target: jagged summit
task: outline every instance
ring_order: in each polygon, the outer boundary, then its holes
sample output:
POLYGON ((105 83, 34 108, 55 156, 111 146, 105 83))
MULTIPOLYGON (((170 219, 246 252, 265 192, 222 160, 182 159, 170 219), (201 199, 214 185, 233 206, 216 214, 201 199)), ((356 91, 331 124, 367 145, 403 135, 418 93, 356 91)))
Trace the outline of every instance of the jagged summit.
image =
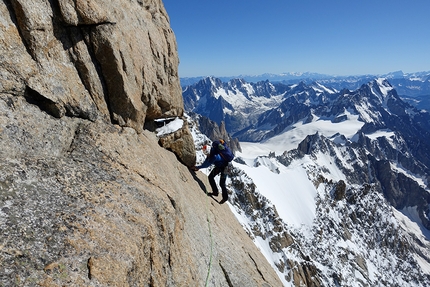
MULTIPOLYGON (((430 282, 430 255, 428 251, 430 236, 430 188, 429 184, 430 174, 430 116, 428 112, 417 109, 404 101, 386 78, 375 78, 355 89, 334 89, 321 84, 300 82, 282 86, 281 90, 276 90, 279 85, 273 84, 276 104, 265 111, 254 110, 250 111, 241 110, 241 116, 254 117, 247 127, 233 133, 240 138, 241 150, 234 165, 236 169, 231 179, 232 197, 231 203, 236 210, 236 216, 277 271, 285 286, 297 286, 301 284, 309 286, 371 286, 381 284, 385 286, 427 286, 430 282)), ((232 103, 235 95, 226 90, 222 95, 224 101, 232 103)), ((248 100, 257 102, 262 98, 250 96, 248 100)), ((253 84, 254 91, 259 89, 253 84)), ((210 98, 210 94, 201 95, 210 98)))
POLYGON ((302 81, 296 84, 290 85, 266 82, 248 83, 241 80, 224 83, 213 78, 212 79, 216 86, 206 86, 200 91, 200 83, 186 88, 183 93, 186 109, 206 116, 218 123, 225 121, 228 132, 243 141, 260 141, 278 135, 290 125, 300 120, 310 121, 314 118, 329 118, 336 122, 347 118, 348 112, 353 116, 359 116, 359 121, 366 123, 366 127, 384 125, 381 121, 385 121, 390 114, 400 114, 404 113, 421 114, 418 110, 401 100, 396 91, 387 79, 377 78, 363 85, 356 90, 344 89, 340 91, 316 82, 308 84, 302 81))

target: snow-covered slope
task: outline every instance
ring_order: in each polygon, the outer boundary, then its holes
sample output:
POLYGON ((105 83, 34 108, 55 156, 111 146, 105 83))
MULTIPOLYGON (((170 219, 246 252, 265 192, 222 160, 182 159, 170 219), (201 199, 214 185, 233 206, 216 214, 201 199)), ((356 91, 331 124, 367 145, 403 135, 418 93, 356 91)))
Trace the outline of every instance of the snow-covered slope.
MULTIPOLYGON (((266 120, 276 111, 278 122, 284 122, 283 128, 273 135, 260 142, 241 142, 242 152, 238 153, 228 184, 231 192, 229 206, 250 236, 278 273, 285 286, 430 286, 429 204, 430 200, 429 173, 430 118, 428 113, 416 110, 401 100, 391 85, 384 79, 376 79, 354 91, 344 90, 337 93, 325 93, 325 99, 316 93, 306 93, 306 86, 295 91, 276 108, 265 115, 266 120), (284 103, 299 103, 302 109, 295 109, 284 103)), ((266 126, 253 125, 254 131, 271 130, 266 126)))
POLYGON ((239 220, 274 267, 286 286, 297 286, 298 280, 307 286, 428 286, 430 273, 429 264, 430 255, 429 232, 423 226, 418 216, 412 217, 407 208, 403 213, 395 210, 384 198, 375 184, 350 184, 343 170, 335 164, 342 152, 340 147, 334 157, 322 152, 294 159, 286 167, 275 157, 256 158, 252 161, 256 151, 255 145, 263 146, 262 153, 271 148, 260 144, 252 144, 242 145, 243 152, 238 155, 244 158, 247 164, 234 163, 240 175, 232 178, 233 197, 231 207, 239 220), (276 215, 268 216, 269 212, 260 212, 254 208, 250 213, 243 212, 243 207, 250 204, 238 194, 254 192, 264 205, 272 207, 276 215), (299 274, 304 266, 312 266, 314 282, 299 274), (245 182, 255 188, 240 190, 238 182, 245 182))

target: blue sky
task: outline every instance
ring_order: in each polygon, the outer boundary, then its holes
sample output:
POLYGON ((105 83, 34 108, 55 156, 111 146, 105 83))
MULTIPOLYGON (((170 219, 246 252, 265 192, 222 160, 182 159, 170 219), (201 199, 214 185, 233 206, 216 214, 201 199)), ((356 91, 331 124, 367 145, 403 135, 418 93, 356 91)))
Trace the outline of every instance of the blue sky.
POLYGON ((313 72, 334 75, 382 74, 400 70, 408 72, 430 71, 430 0, 258 0, 162 0, 169 15, 171 26, 176 36, 180 61, 179 70, 179 77, 256 75, 266 73, 301 72, 313 72))

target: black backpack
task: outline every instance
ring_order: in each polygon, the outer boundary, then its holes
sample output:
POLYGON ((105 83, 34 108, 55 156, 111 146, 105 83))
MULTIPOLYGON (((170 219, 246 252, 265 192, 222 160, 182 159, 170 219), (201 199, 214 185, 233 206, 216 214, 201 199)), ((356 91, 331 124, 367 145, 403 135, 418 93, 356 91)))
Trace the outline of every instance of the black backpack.
POLYGON ((214 141, 212 145, 212 151, 213 149, 215 154, 219 154, 226 162, 230 162, 234 159, 234 155, 233 153, 223 140, 222 139, 218 141, 214 141))

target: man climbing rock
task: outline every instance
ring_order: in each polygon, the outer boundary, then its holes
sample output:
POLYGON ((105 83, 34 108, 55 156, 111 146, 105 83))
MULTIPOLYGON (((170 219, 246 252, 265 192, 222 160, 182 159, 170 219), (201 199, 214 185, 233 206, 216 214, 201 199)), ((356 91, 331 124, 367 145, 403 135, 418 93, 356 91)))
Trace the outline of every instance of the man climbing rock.
POLYGON ((207 156, 204 162, 199 166, 195 166, 191 169, 196 171, 202 168, 207 168, 213 164, 215 167, 210 173, 208 177, 211 187, 213 192, 207 195, 214 196, 218 196, 219 192, 214 178, 220 173, 220 177, 219 184, 222 190, 222 200, 218 203, 222 204, 228 200, 228 193, 226 187, 226 180, 227 176, 226 172, 226 168, 233 159, 234 155, 230 149, 222 139, 213 142, 209 153, 206 147, 206 152, 207 156))

